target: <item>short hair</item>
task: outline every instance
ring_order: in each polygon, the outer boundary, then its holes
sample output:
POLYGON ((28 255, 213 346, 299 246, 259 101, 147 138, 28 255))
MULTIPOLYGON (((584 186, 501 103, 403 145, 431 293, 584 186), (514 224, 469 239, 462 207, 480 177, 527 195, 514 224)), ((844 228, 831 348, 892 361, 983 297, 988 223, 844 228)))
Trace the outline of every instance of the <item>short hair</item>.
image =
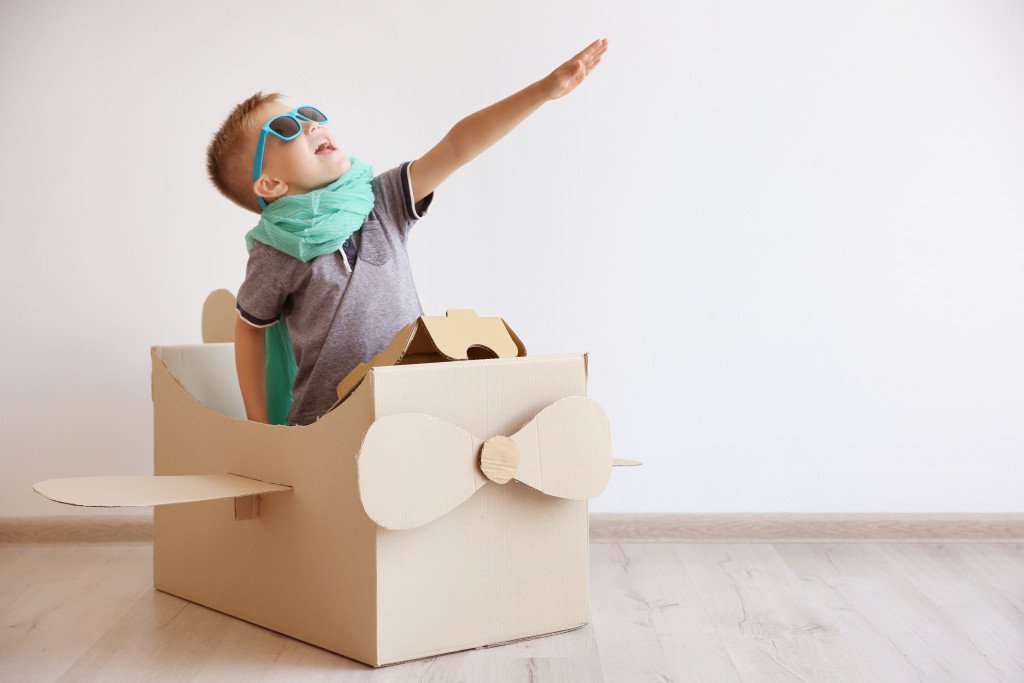
POLYGON ((207 149, 207 169, 209 178, 220 193, 237 205, 258 214, 262 213, 262 209, 252 189, 252 167, 255 150, 254 131, 258 130, 264 122, 253 119, 256 111, 265 103, 278 101, 284 97, 280 92, 265 93, 259 91, 235 107, 214 135, 207 149))

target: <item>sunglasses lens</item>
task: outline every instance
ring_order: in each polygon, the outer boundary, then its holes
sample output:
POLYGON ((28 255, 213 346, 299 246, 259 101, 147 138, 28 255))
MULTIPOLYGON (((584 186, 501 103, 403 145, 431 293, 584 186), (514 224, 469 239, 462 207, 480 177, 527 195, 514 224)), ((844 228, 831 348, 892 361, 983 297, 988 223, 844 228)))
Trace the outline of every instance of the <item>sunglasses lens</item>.
POLYGON ((323 122, 327 120, 325 116, 317 109, 310 107, 302 107, 296 112, 298 113, 314 122, 323 122))
POLYGON ((297 135, 300 130, 299 125, 295 119, 288 117, 280 117, 273 120, 269 125, 272 130, 285 138, 297 135))

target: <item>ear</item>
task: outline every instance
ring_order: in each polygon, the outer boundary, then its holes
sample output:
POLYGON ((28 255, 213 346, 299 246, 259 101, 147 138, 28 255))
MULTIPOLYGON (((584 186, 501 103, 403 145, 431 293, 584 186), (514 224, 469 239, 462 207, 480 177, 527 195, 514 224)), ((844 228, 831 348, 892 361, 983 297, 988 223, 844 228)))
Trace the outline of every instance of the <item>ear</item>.
POLYGON ((284 181, 266 174, 262 174, 253 184, 253 189, 254 193, 264 198, 264 200, 272 200, 284 195, 288 190, 288 185, 284 181))

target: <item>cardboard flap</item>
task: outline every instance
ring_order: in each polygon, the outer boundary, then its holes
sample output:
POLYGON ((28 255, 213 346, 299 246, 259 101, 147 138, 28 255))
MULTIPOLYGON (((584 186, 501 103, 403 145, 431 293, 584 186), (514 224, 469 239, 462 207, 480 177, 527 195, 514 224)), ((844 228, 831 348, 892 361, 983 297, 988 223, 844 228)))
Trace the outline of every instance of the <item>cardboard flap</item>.
POLYGON ((419 326, 418 320, 405 326, 394 336, 385 349, 367 363, 360 363, 344 377, 337 387, 338 402, 347 397, 362 380, 372 367, 393 365, 398 363, 405 354, 415 335, 419 326))
POLYGON ((418 413, 393 414, 375 421, 366 434, 357 457, 359 495, 367 515, 381 527, 394 530, 414 528, 433 521, 459 506, 489 480, 500 486, 514 478, 546 494, 567 499, 584 500, 598 496, 608 483, 612 462, 608 421, 599 404, 586 397, 565 397, 546 407, 511 437, 496 435, 485 441, 448 421, 418 413))
POLYGON ((128 507, 161 505, 202 501, 288 491, 293 489, 289 486, 274 484, 234 474, 161 476, 107 476, 53 479, 36 483, 32 488, 38 493, 54 501, 67 504, 92 507, 128 507))
POLYGON ((204 302, 202 320, 202 339, 204 343, 214 343, 233 342, 235 320, 237 316, 235 296, 227 289, 219 289, 212 292, 204 302))
POLYGON ((502 318, 481 318, 472 309, 448 309, 445 316, 422 316, 400 329, 385 348, 372 359, 353 368, 337 385, 337 400, 332 409, 350 395, 372 368, 408 363, 451 360, 465 360, 482 356, 493 355, 501 358, 526 356, 526 348, 502 318))
POLYGON ((471 350, 477 349, 485 350, 500 358, 509 358, 525 355, 525 349, 513 339, 510 330, 501 318, 481 318, 472 309, 448 309, 445 316, 424 316, 420 318, 436 349, 447 358, 455 360, 464 360, 470 357, 471 350))
POLYGON ((642 465, 641 461, 627 459, 617 458, 612 458, 612 467, 621 467, 638 466, 642 465))

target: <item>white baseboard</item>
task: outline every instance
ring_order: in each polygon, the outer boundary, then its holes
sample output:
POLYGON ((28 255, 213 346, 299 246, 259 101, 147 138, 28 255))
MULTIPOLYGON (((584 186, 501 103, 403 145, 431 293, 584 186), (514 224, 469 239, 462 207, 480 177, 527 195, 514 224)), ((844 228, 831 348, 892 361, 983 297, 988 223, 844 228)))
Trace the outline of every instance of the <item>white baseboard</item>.
POLYGON ((591 542, 864 542, 995 542, 1024 540, 1024 513, 751 513, 591 513, 591 542))
MULTIPOLYGON (((740 542, 1024 542, 1024 513, 590 513, 590 541, 598 543, 740 542)), ((80 515, 53 517, 0 517, 0 544, 152 543, 152 519, 149 515, 99 516, 80 515)))

